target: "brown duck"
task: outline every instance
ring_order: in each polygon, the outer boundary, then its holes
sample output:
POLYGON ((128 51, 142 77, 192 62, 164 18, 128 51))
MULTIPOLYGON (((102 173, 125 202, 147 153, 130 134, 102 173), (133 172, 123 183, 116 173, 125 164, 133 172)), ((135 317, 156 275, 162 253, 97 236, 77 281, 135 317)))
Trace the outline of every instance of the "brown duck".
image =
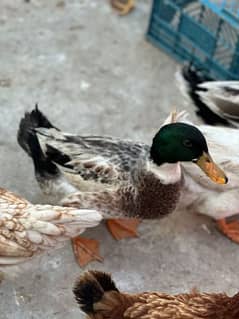
POLYGON ((190 293, 186 293, 174 295, 158 292, 144 292, 135 294, 123 293, 118 290, 110 275, 102 272, 94 271, 89 271, 82 275, 75 285, 73 291, 77 302, 80 306, 81 310, 87 314, 87 318, 92 319, 239 319, 239 293, 232 297, 230 297, 223 293, 200 293, 195 291, 190 293))
POLYGON ((54 249, 62 246, 63 242, 82 233, 87 228, 97 226, 103 217, 97 211, 47 205, 35 205, 23 198, 5 189, 0 188, 0 283, 1 281, 1 271, 12 273, 12 268, 7 266, 18 264, 29 261, 35 256, 43 253, 51 249, 54 249))

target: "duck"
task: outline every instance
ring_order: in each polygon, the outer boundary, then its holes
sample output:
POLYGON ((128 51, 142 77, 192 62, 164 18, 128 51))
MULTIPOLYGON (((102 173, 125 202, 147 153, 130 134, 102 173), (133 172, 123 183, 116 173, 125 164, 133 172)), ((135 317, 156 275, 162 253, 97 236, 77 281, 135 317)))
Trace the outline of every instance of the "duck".
POLYGON ((216 81, 206 75, 205 70, 197 68, 195 66, 186 64, 176 72, 176 82, 181 92, 185 99, 185 102, 189 102, 196 106, 197 109, 196 114, 207 124, 212 125, 216 125, 234 128, 239 128, 239 81, 216 81))
POLYGON ((88 319, 173 319, 239 319, 239 292, 231 297, 224 293, 200 293, 195 289, 189 293, 171 294, 160 292, 140 292, 135 294, 122 292, 118 289, 110 274, 98 271, 91 270, 82 274, 79 279, 77 279, 73 289, 73 293, 76 301, 82 311, 86 314, 88 319))
MULTIPOLYGON (((184 115, 172 112, 154 136, 151 147, 143 143, 111 137, 86 135, 76 135, 62 132, 52 124, 37 106, 30 112, 26 112, 20 123, 18 133, 18 143, 33 160, 36 178, 42 190, 54 204, 83 209, 95 209, 101 213, 106 222, 108 228, 115 239, 119 239, 138 236, 139 219, 158 219, 172 213, 176 208, 180 198, 183 181, 183 176, 180 163, 186 161, 195 164, 214 182, 218 184, 227 184, 227 176, 215 163, 209 153, 207 143, 202 133, 195 126, 177 122, 177 118, 184 115)), ((82 243, 79 237, 73 240, 73 245, 76 258, 80 265, 80 257, 77 253, 79 244, 82 248, 82 243)), ((87 246, 86 250, 92 249, 87 246)))
MULTIPOLYGON (((218 228, 223 234, 235 243, 239 244, 239 223, 236 218, 239 212, 239 202, 237 199, 239 195, 238 186, 239 180, 238 176, 239 158, 238 154, 239 142, 238 120, 239 118, 238 106, 239 81, 214 81, 206 75, 205 70, 199 69, 192 65, 185 65, 176 72, 176 82, 185 101, 192 103, 198 107, 197 113, 207 125, 197 125, 197 128, 203 133, 207 140, 211 154, 223 170, 225 170, 229 179, 229 183, 222 189, 208 183, 204 176, 199 174, 197 176, 188 164, 183 163, 186 182, 185 181, 180 204, 181 209, 185 209, 202 214, 206 215, 216 220, 218 228)), ((196 125, 189 120, 189 114, 185 114, 183 121, 193 125, 196 125)))
POLYGON ((222 188, 212 184, 207 181, 202 174, 195 174, 194 170, 186 163, 182 163, 185 181, 182 192, 178 208, 182 210, 187 210, 193 213, 194 212, 208 216, 215 220, 219 230, 227 237, 235 243, 239 244, 239 222, 236 216, 239 212, 239 187, 238 189, 239 181, 239 158, 238 154, 239 144, 239 133, 238 129, 206 125, 198 125, 198 127, 207 139, 209 148, 212 155, 215 160, 226 173, 228 178, 228 183, 222 188))
POLYGON ((118 14, 124 16, 122 15, 127 15, 129 13, 134 9, 135 5, 135 0, 110 0, 110 3, 112 7, 116 10, 117 10, 118 14))
POLYGON ((73 208, 47 205, 33 204, 20 196, 3 188, 0 188, 0 269, 5 269, 10 266, 30 261, 33 257, 48 251, 62 246, 63 242, 82 233, 85 229, 97 226, 102 219, 101 214, 95 210, 77 209, 73 208))

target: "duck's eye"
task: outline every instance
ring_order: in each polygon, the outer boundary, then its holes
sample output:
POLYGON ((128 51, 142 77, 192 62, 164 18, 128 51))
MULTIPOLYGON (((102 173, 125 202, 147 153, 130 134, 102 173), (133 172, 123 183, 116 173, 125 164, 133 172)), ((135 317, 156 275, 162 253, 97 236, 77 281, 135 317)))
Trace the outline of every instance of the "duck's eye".
POLYGON ((193 146, 191 140, 187 139, 186 138, 183 142, 183 145, 186 147, 191 148, 193 146))

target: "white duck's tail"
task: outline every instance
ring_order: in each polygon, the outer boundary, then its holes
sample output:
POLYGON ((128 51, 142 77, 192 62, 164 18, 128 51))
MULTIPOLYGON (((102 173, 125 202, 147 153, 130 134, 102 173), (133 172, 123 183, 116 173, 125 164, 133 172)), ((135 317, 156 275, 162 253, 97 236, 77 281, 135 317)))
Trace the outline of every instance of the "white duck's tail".
POLYGON ((65 241, 80 234, 86 229, 90 227, 94 227, 99 224, 102 219, 101 214, 94 210, 81 209, 77 209, 65 207, 46 205, 34 205, 22 198, 14 194, 3 189, 0 189, 0 266, 3 265, 15 264, 24 261, 30 257, 49 249, 61 246, 62 241, 65 241))
POLYGON ((212 78, 206 77, 200 69, 197 69, 193 66, 189 65, 185 65, 176 72, 175 76, 177 84, 182 94, 187 100, 191 101, 195 105, 197 109, 196 114, 203 119, 206 124, 213 125, 217 124, 227 126, 232 126, 229 121, 214 112, 205 102, 202 98, 201 95, 206 89, 199 85, 202 83, 212 81, 212 78))
POLYGON ((181 122, 184 123, 191 124, 192 126, 192 122, 188 119, 189 115, 190 114, 186 111, 185 110, 178 112, 176 110, 171 112, 170 112, 169 116, 166 118, 162 125, 163 126, 168 124, 181 122))

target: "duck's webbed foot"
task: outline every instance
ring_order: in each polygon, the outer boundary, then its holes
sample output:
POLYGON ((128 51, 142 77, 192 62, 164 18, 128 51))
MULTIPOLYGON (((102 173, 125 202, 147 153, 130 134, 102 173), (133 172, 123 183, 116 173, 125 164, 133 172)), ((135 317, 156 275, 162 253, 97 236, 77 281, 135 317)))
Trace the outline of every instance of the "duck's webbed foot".
POLYGON ((85 238, 78 236, 72 239, 72 244, 74 253, 76 260, 81 267, 85 266, 92 261, 96 260, 97 261, 102 262, 103 258, 99 255, 99 243, 97 240, 85 238))
POLYGON ((135 0, 110 0, 110 2, 113 8, 114 8, 118 11, 120 15, 125 15, 127 14, 134 8, 135 4, 135 0))
POLYGON ((125 238, 138 237, 138 235, 137 228, 141 221, 140 220, 135 218, 130 218, 132 219, 108 219, 106 223, 108 229, 112 235, 116 240, 119 240, 125 238))
POLYGON ((226 219, 221 219, 217 221, 217 223, 219 230, 231 240, 239 244, 239 221, 235 220, 230 222, 226 221, 226 219))

